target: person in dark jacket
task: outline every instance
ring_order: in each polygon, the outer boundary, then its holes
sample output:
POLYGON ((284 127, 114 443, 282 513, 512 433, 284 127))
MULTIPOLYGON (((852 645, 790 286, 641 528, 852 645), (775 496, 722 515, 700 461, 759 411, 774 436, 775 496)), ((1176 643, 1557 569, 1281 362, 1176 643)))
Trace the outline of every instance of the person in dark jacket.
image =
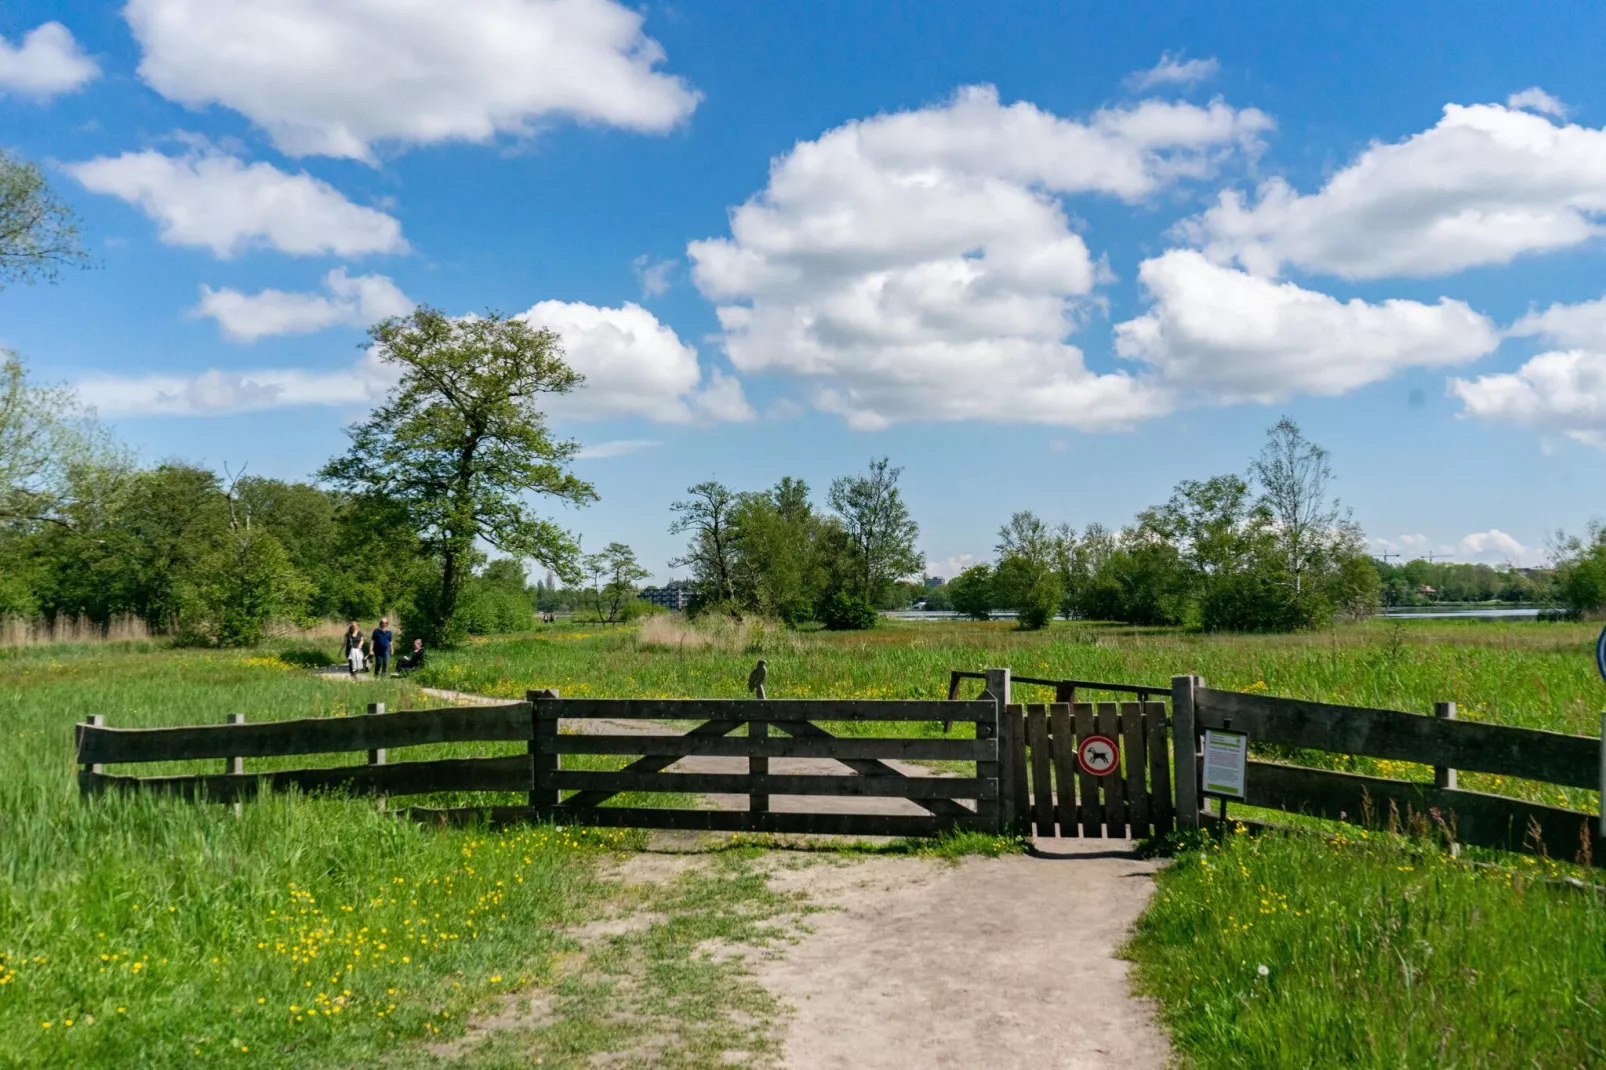
POLYGON ((370 641, 370 653, 375 677, 388 674, 393 634, 389 627, 388 618, 382 618, 372 633, 370 641))
POLYGON ((403 655, 397 661, 397 671, 409 671, 418 669, 423 666, 425 657, 423 640, 415 637, 411 653, 403 655))

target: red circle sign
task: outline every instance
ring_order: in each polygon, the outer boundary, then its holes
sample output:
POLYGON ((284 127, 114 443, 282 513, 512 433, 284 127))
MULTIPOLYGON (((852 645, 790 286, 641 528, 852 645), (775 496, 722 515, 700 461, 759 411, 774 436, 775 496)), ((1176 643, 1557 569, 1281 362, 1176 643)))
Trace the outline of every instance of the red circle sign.
POLYGON ((1116 771, 1119 764, 1119 753, 1117 743, 1109 737, 1101 735, 1092 735, 1083 739, 1078 746, 1077 755, 1081 769, 1086 773, 1096 776, 1104 776, 1116 771))

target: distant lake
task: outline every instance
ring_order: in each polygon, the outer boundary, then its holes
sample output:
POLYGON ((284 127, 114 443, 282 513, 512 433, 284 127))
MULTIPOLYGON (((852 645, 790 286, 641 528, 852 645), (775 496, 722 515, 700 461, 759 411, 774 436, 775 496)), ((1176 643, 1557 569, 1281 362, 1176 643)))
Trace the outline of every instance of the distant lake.
MULTIPOLYGON (((1377 614, 1377 619, 1401 618, 1420 619, 1447 619, 1458 618, 1481 619, 1532 619, 1538 616, 1540 609, 1536 607, 1515 608, 1503 607, 1468 607, 1437 609, 1430 607, 1413 608, 1407 607, 1386 610, 1377 614)), ((905 610, 901 611, 882 611, 881 616, 889 619, 915 621, 936 621, 957 619, 961 615, 952 611, 928 611, 905 610)), ((1013 619, 1016 615, 1014 611, 997 610, 991 614, 996 619, 1013 619)))

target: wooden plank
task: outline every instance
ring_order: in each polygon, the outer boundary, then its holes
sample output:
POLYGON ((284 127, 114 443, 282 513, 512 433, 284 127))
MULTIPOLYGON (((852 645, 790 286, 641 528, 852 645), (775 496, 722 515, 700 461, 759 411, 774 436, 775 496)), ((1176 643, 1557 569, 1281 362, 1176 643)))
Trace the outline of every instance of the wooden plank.
POLYGON ((558 718, 543 713, 543 705, 560 697, 556 689, 527 690, 527 702, 530 712, 531 730, 527 748, 530 757, 531 769, 528 803, 531 808, 557 804, 560 800, 559 790, 551 783, 551 778, 561 766, 561 759, 554 745, 558 738, 558 718))
POLYGON ((558 735, 551 744, 552 752, 562 754, 598 754, 797 758, 979 761, 996 756, 997 740, 880 738, 848 738, 829 736, 820 739, 787 737, 731 736, 718 738, 660 735, 574 735, 558 735))
POLYGON ((1173 813, 1171 797, 1171 773, 1165 725, 1166 707, 1163 702, 1144 703, 1144 721, 1147 733, 1150 770, 1150 810, 1155 836, 1166 836, 1173 830, 1173 813))
POLYGON ((1019 704, 1011 704, 1006 709, 1005 714, 1010 726, 1010 753, 1008 759, 1011 765, 1009 789, 1013 797, 1013 810, 1015 817, 1014 831, 1022 836, 1030 834, 1032 813, 1028 770, 1027 733, 1024 707, 1019 704))
POLYGON ((1574 787, 1598 788, 1599 739, 1471 721, 1441 719, 1397 711, 1353 707, 1200 688, 1195 697, 1196 717, 1201 728, 1224 728, 1228 718, 1234 731, 1247 732, 1254 741, 1518 777, 1574 787))
POLYGON ((1027 744, 1030 750, 1031 784, 1036 835, 1040 837, 1052 837, 1056 835, 1054 818, 1051 751, 1049 739, 1048 710, 1045 704, 1031 704, 1025 708, 1027 744))
POLYGON ((986 714, 988 705, 985 701, 899 700, 615 699, 563 699, 561 717, 581 719, 725 720, 808 721, 976 721, 986 714))
MULTIPOLYGON (((677 756, 650 755, 628 764, 618 772, 647 774, 660 772, 676 762, 677 756)), ((735 730, 743 722, 729 719, 705 722, 684 735, 692 738, 722 736, 735 730)), ((563 802, 567 805, 577 807, 598 807, 617 792, 592 790, 579 792, 563 802)), ((558 716, 556 709, 548 710, 548 706, 556 707, 559 701, 570 700, 558 700, 550 703, 543 702, 536 708, 543 721, 549 718, 556 727, 558 716)), ((556 776, 556 765, 549 775, 556 776)))
MULTIPOLYGON (((1106 836, 1112 838, 1125 838, 1127 834, 1126 809, 1126 795, 1118 761, 1116 769, 1108 775, 1101 777, 1105 803, 1104 819, 1106 836)), ((1119 704, 1114 702, 1099 702, 1097 709, 1097 719, 1098 733, 1113 740, 1118 748, 1122 744, 1119 729, 1119 704)))
POLYGON ((1078 836, 1078 814, 1075 783, 1076 760, 1075 753, 1075 739, 1070 704, 1056 703, 1049 708, 1050 740, 1056 783, 1056 805, 1058 826, 1062 837, 1078 836))
MULTIPOLYGON (((767 780, 769 776, 769 758, 755 754, 749 758, 749 777, 755 784, 761 780, 767 780)), ((750 789, 748 810, 755 813, 767 812, 770 807, 769 795, 750 789)), ((756 742, 764 742, 768 736, 769 722, 755 721, 748 724, 749 739, 756 742)))
MULTIPOLYGON (((1082 771, 1078 762, 1079 809, 1081 816, 1081 836, 1095 838, 1102 836, 1103 814, 1100 797, 1100 779, 1082 771)), ((1072 706, 1077 745, 1086 738, 1095 734, 1095 709, 1092 703, 1077 703, 1072 706)))
POLYGON ((929 836, 950 828, 978 828, 979 818, 968 810, 963 817, 947 819, 924 815, 899 815, 767 812, 609 807, 589 809, 582 814, 570 812, 566 805, 537 812, 537 818, 559 823, 606 827, 642 827, 704 831, 757 832, 784 834, 817 834, 863 836, 929 836))
POLYGON ((997 781, 955 777, 870 776, 817 774, 770 774, 762 776, 747 774, 610 772, 583 770, 561 770, 553 775, 553 782, 562 790, 609 792, 685 792, 702 794, 779 795, 902 798, 914 799, 996 798, 997 781))
POLYGON ((361 751, 449 742, 527 740, 531 730, 528 704, 520 702, 503 705, 401 711, 380 716, 310 718, 239 725, 216 725, 145 729, 118 729, 85 725, 80 737, 80 762, 121 763, 217 758, 283 756, 330 752, 361 751))
MULTIPOLYGON (((100 790, 100 778, 104 772, 104 766, 95 762, 81 765, 78 779, 80 794, 90 794, 100 790)), ((104 715, 91 715, 88 723, 81 723, 75 726, 75 748, 77 753, 82 754, 84 732, 85 728, 98 728, 104 725, 104 715)))
POLYGON ((530 768, 527 754, 490 758, 443 759, 431 761, 248 773, 164 777, 98 776, 95 787, 156 792, 195 801, 231 802, 253 798, 264 792, 295 788, 305 792, 334 791, 343 794, 409 795, 451 791, 494 791, 527 792, 530 784, 530 768))
MULTIPOLYGON (((1436 788, 1455 789, 1458 785, 1456 768, 1436 764, 1434 772, 1436 788)), ((1455 702, 1436 702, 1435 707, 1435 717, 1442 720, 1457 720, 1457 708, 1455 702)))
MULTIPOLYGON (((904 773, 876 759, 836 759, 859 775, 874 776, 901 777, 904 773)), ((974 812, 950 799, 917 799, 915 803, 936 816, 947 818, 959 818, 971 816, 974 812)), ((819 726, 806 721, 774 722, 774 727, 797 738, 821 740, 837 738, 819 726)))
MULTIPOLYGON (((998 679, 990 681, 982 696, 994 707, 986 718, 976 722, 974 744, 988 749, 985 756, 977 758, 974 767, 976 778, 1000 780, 1002 767, 999 758, 999 712, 1003 704, 993 698, 992 691, 994 684, 1007 691, 1007 670, 998 670, 998 679)), ((976 818, 980 827, 990 832, 999 833, 1004 830, 1000 799, 978 800, 976 804, 976 818)))
POLYGON ((1191 676, 1173 676, 1172 681, 1172 701, 1173 739, 1174 811, 1176 828, 1185 831, 1198 829, 1201 797, 1198 787, 1198 731, 1195 719, 1194 693, 1198 678, 1191 676))
POLYGON ((1577 860, 1584 831, 1592 836, 1592 855, 1598 865, 1606 859, 1606 840, 1594 826, 1595 816, 1483 793, 1439 788, 1427 783, 1413 783, 1257 761, 1247 763, 1246 804, 1360 824, 1370 807, 1372 824, 1384 827, 1392 800, 1403 822, 1411 810, 1430 819, 1434 809, 1455 832, 1455 842, 1508 850, 1533 852, 1529 836, 1530 820, 1538 828, 1542 844, 1550 856, 1567 861, 1577 860))
POLYGON ((1146 782, 1148 770, 1147 741, 1143 716, 1143 705, 1136 702, 1121 703, 1120 713, 1125 769, 1125 789, 1130 836, 1135 839, 1146 838, 1151 834, 1149 796, 1146 782))

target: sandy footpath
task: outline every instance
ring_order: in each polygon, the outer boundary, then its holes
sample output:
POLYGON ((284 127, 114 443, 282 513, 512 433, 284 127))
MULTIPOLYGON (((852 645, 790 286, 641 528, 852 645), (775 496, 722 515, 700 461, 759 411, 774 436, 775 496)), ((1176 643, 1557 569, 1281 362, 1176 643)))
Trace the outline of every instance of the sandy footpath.
MULTIPOLYGON (((1097 1068, 1160 1069, 1169 1063, 1169 1047, 1149 1004, 1128 994, 1128 964, 1114 957, 1153 891, 1152 874, 1162 863, 1137 858, 1127 840, 1043 839, 1032 855, 966 859, 957 864, 911 857, 825 858, 803 864, 777 853, 771 879, 777 888, 802 892, 825 911, 809 915, 802 937, 779 954, 753 960, 759 981, 794 1010, 787 1023, 782 1065, 790 1070, 939 1068, 1005 1070, 1077 1070, 1097 1068)), ((923 813, 907 800, 867 798, 775 798, 772 808, 897 813, 923 813)), ((847 773, 846 767, 824 759, 771 759, 772 772, 847 773)), ((698 757, 677 761, 672 771, 742 772, 746 759, 698 757)), ((564 729, 622 733, 666 731, 648 722, 565 722, 564 729)), ((710 796, 707 805, 745 809, 746 796, 710 796)), ((430 690, 437 697, 464 703, 502 701, 459 693, 430 690)))

